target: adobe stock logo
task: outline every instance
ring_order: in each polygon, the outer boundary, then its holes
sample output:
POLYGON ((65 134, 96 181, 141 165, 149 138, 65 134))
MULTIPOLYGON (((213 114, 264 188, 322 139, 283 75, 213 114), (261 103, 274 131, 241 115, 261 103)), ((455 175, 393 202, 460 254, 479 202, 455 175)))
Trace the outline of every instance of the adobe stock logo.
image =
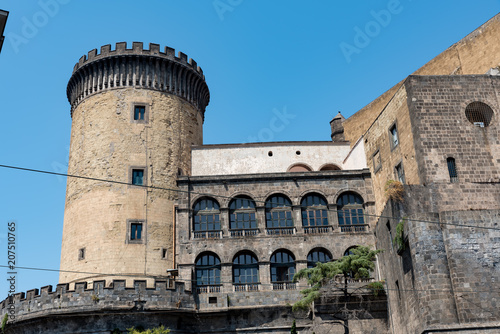
POLYGON ((22 22, 21 33, 19 34, 12 32, 7 33, 6 36, 16 54, 19 52, 19 47, 24 44, 28 44, 30 40, 37 36, 39 30, 48 24, 51 18, 55 17, 59 13, 60 5, 68 4, 71 0, 39 0, 37 4, 41 8, 29 18, 25 16, 21 17, 22 22))
POLYGON ((363 29, 357 26, 353 28, 355 35, 353 41, 353 45, 345 42, 340 43, 340 48, 348 64, 352 61, 352 55, 361 53, 361 50, 367 47, 371 42, 375 38, 381 33, 382 29, 389 25, 394 15, 400 14, 402 12, 403 8, 399 0, 390 0, 387 4, 387 9, 383 9, 378 11, 372 10, 369 12, 373 19, 369 21, 364 25, 363 29))
POLYGON ((231 12, 244 1, 242 0, 213 0, 212 4, 220 20, 222 21, 224 20, 224 16, 226 12, 231 12))
POLYGON ((259 142, 266 142, 273 141, 277 133, 281 132, 290 124, 291 120, 297 116, 287 112, 287 108, 285 105, 280 112, 277 108, 273 108, 272 112, 273 116, 270 118, 268 127, 261 128, 258 132, 256 136, 248 136, 246 143, 259 142))

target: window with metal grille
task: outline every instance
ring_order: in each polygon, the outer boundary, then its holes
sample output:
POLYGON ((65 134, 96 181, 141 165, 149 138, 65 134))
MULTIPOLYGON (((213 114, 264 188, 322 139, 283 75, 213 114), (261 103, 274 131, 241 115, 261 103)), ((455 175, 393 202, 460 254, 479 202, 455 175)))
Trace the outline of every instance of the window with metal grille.
POLYGON ((451 184, 452 183, 458 182, 458 176, 456 166, 455 159, 451 157, 450 157, 448 158, 447 159, 447 163, 450 180, 451 184))
POLYGON ((476 101, 471 103, 466 107, 465 114, 470 123, 476 126, 481 127, 485 127, 489 126, 493 116, 493 110, 487 104, 480 102, 476 101))
POLYGON ((210 198, 203 198, 196 201, 196 202, 193 208, 193 226, 195 232, 210 231, 221 231, 220 218, 220 211, 219 204, 214 200, 210 198))
POLYGON ((248 197, 241 196, 236 198, 231 201, 229 205, 230 223, 230 229, 256 229, 257 227, 256 215, 255 202, 248 197))
POLYGON ((294 227, 293 226, 291 202, 288 198, 283 195, 277 194, 269 197, 266 201, 266 228, 294 227))
POLYGON ((257 257, 253 253, 246 251, 237 254, 233 261, 233 284, 238 284, 259 283, 259 267, 257 257))
POLYGON ((308 253, 307 260, 307 268, 311 268, 315 267, 318 262, 322 263, 326 263, 331 261, 332 260, 332 256, 331 255, 326 249, 322 248, 316 248, 312 250, 308 253))
MULTIPOLYGON (((337 203, 337 210, 339 225, 341 226, 341 230, 345 230, 349 232, 353 230, 346 227, 353 225, 365 225, 364 217, 363 200, 358 194, 351 192, 346 192, 339 196, 337 203)), ((353 229, 356 231, 359 229, 353 229)))
POLYGON ((198 256, 195 267, 196 277, 196 282, 197 286, 214 285, 221 285, 221 263, 219 258, 216 254, 212 253, 203 253, 198 256))
POLYGON ((292 253, 286 250, 279 250, 274 253, 271 257, 270 265, 271 275, 271 282, 275 283, 280 282, 291 282, 295 273, 295 258, 292 253))
POLYGON ((313 226, 328 226, 327 203, 325 199, 321 195, 317 194, 309 194, 303 198, 301 202, 302 218, 302 224, 304 227, 313 226))

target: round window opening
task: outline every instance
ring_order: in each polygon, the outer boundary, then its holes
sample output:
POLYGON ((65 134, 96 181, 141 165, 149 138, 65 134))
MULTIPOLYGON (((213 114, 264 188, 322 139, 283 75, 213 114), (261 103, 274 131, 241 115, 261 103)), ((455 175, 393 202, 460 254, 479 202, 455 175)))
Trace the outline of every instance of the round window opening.
POLYGON ((472 102, 466 107, 465 114, 469 122, 476 126, 481 127, 485 127, 489 126, 493 116, 493 111, 487 104, 480 102, 472 102))

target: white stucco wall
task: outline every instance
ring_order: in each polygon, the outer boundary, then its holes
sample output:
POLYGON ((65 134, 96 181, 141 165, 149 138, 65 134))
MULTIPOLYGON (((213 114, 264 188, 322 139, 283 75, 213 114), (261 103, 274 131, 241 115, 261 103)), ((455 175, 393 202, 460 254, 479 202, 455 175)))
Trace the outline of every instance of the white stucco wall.
POLYGON ((343 169, 350 170, 363 168, 367 168, 367 164, 365 151, 364 144, 364 137, 360 137, 360 138, 356 143, 349 154, 347 156, 343 163, 343 169))
MULTIPOLYGON (((273 173, 286 172, 294 164, 300 163, 309 166, 313 171, 317 171, 326 164, 333 164, 345 170, 343 162, 349 153, 350 149, 348 143, 319 142, 281 142, 275 143, 228 144, 220 145, 208 145, 193 147, 192 152, 192 176, 212 175, 227 175, 261 173, 273 173), (271 151, 273 156, 268 156, 271 151)), ((366 162, 356 167, 350 160, 350 169, 361 169, 366 167, 366 162)))

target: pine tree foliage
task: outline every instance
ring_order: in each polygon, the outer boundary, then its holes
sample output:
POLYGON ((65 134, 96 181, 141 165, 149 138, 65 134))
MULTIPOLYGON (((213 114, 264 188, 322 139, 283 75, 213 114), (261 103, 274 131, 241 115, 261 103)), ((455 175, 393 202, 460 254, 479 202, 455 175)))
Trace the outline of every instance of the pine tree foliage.
MULTIPOLYGON (((301 291, 303 298, 293 305, 293 310, 306 309, 321 295, 320 288, 327 284, 333 278, 338 275, 343 275, 345 283, 350 276, 356 279, 369 278, 370 271, 374 269, 374 262, 376 254, 382 252, 382 250, 372 250, 366 246, 359 246, 352 249, 349 254, 336 261, 325 263, 318 262, 315 267, 301 270, 294 275, 293 281, 296 282, 301 279, 306 279, 310 287, 301 291)), ((344 288, 347 289, 347 283, 344 288)))

